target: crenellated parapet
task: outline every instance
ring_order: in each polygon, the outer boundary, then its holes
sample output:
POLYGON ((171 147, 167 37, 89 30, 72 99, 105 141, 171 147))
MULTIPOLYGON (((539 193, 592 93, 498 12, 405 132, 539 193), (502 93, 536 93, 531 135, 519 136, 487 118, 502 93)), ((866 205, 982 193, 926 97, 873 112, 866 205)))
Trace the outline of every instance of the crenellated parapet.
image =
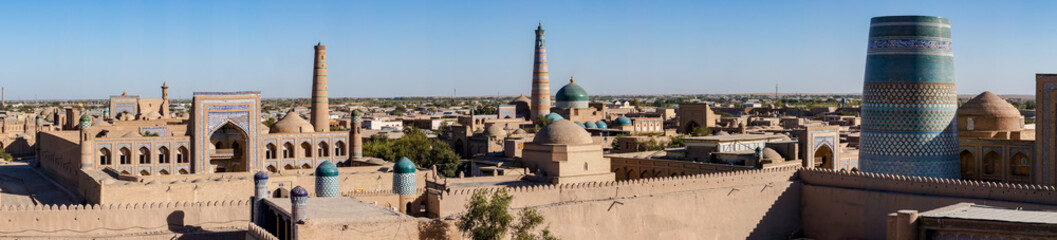
POLYGON ((445 186, 443 191, 430 191, 429 197, 438 202, 437 206, 431 206, 430 212, 442 217, 462 211, 465 204, 476 191, 496 191, 503 188, 514 197, 510 207, 516 208, 573 202, 606 200, 647 197, 658 195, 701 190, 730 188, 739 189, 745 186, 779 186, 774 183, 793 184, 797 179, 799 166, 784 167, 733 172, 726 172, 692 175, 638 179, 625 181, 591 182, 564 184, 551 184, 462 188, 457 188, 445 186))
POLYGON ((1050 186, 991 182, 928 177, 906 176, 900 175, 858 172, 837 171, 815 168, 801 169, 800 178, 805 184, 857 189, 925 195, 964 198, 981 199, 1044 204, 1057 204, 1057 188, 1050 186))
POLYGON ((247 240, 280 240, 277 237, 260 227, 255 224, 250 223, 247 231, 247 240))
POLYGON ((111 236, 179 231, 185 228, 198 227, 209 229, 242 229, 249 220, 250 199, 242 200, 198 202, 165 202, 80 205, 36 205, 32 206, 18 205, 0 206, 0 221, 19 224, 8 224, 0 229, 0 236, 21 236, 30 238, 45 237, 54 237, 59 238, 76 236, 81 237, 87 236, 104 238, 111 236))

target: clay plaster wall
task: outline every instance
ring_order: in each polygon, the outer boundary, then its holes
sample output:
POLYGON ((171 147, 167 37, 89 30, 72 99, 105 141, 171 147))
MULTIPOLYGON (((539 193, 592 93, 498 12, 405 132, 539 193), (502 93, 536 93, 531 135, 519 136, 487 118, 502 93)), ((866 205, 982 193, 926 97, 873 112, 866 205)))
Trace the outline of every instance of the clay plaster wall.
MULTIPOLYGON (((798 229, 800 216, 799 209, 800 193, 799 184, 796 180, 796 167, 748 171, 621 181, 554 185, 523 186, 506 188, 513 197, 511 208, 535 207, 540 209, 555 233, 567 239, 652 239, 658 236, 697 239, 731 239, 751 237, 772 238, 784 238, 798 229)), ((501 187, 452 189, 445 192, 431 192, 428 197, 430 213, 438 213, 440 218, 461 214, 472 193, 479 190, 495 190, 501 187)))
POLYGON ((214 229, 243 229, 249 222, 250 201, 225 201, 223 202, 184 202, 90 205, 56 206, 52 205, 22 206, 0 206, 0 231, 0 238, 41 238, 45 237, 62 238, 86 238, 90 237, 109 238, 126 235, 168 233, 175 231, 183 231, 193 228, 214 229))
POLYGON ((826 170, 806 169, 801 171, 800 176, 804 186, 801 195, 802 217, 805 237, 817 239, 885 239, 887 214, 904 209, 928 210, 963 202, 1014 208, 1021 207, 1027 209, 1057 209, 1057 189, 1051 186, 1026 185, 901 176, 855 172, 835 172, 826 170))

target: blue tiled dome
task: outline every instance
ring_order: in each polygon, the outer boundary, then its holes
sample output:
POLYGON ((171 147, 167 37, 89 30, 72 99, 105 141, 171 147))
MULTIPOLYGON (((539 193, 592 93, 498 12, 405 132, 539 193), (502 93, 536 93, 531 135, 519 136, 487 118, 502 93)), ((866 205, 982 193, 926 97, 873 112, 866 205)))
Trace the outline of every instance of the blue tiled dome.
POLYGON ((335 164, 334 164, 328 160, 325 160, 324 162, 319 165, 316 169, 315 173, 317 177, 327 177, 338 176, 339 172, 339 171, 335 164))
POLYGON ((608 126, 604 121, 600 120, 596 123, 597 128, 603 129, 607 129, 608 127, 608 126))
POLYGON ((556 113, 550 113, 545 116, 545 117, 549 122, 553 122, 564 119, 562 116, 556 113))
POLYGON ((269 178, 267 173, 266 173, 263 171, 259 171, 254 175, 254 179, 257 180, 266 180, 269 178))
POLYGON ((573 123, 583 128, 586 128, 586 126, 582 123, 578 121, 577 121, 573 123))
POLYGON ((293 197, 307 197, 308 195, 308 193, 306 189, 300 186, 297 186, 290 191, 290 195, 293 197))
POLYGON ((614 126, 629 125, 633 124, 632 123, 632 121, 628 118, 625 116, 621 116, 614 121, 614 126))
POLYGON ((415 173, 416 169, 416 167, 414 163, 409 159, 405 157, 403 157, 397 161, 396 162, 394 166, 394 172, 397 173, 415 173))
POLYGON ((593 122, 592 122, 589 121, 584 124, 585 128, 598 128, 596 124, 593 122))

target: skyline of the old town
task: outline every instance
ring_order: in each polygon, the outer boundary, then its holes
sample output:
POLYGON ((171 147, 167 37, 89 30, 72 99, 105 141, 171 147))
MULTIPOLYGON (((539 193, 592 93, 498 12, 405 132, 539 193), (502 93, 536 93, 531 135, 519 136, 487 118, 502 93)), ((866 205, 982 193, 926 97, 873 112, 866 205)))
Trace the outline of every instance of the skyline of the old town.
POLYGON ((961 4, 957 1, 835 2, 826 1, 753 3, 673 2, 640 3, 630 2, 417 2, 411 3, 311 2, 266 2, 258 4, 227 2, 205 4, 160 2, 67 2, 53 5, 30 2, 0 2, 0 21, 25 23, 0 26, 7 35, 0 39, 0 84, 6 88, 9 100, 96 98, 96 93, 147 92, 162 81, 173 83, 173 98, 190 98, 195 86, 208 84, 219 90, 235 90, 250 86, 273 97, 297 97, 309 88, 289 83, 306 79, 304 59, 312 58, 302 47, 322 40, 342 65, 331 69, 331 97, 451 96, 454 88, 463 96, 531 94, 524 90, 524 74, 533 70, 524 66, 533 56, 522 48, 532 45, 531 35, 538 20, 550 31, 551 75, 558 79, 574 75, 598 94, 710 94, 772 92, 776 83, 784 93, 858 93, 862 88, 864 54, 860 49, 866 45, 865 20, 873 16, 915 14, 945 16, 961 27, 954 30, 959 94, 971 94, 986 90, 1002 94, 1033 94, 1031 81, 1018 81, 1057 63, 1056 59, 1045 57, 1057 53, 1057 48, 1046 46, 1057 34, 1051 22, 1057 22, 1057 15, 1049 14, 1055 3, 1043 1, 961 4), (64 87, 45 92, 31 90, 38 84, 64 87))

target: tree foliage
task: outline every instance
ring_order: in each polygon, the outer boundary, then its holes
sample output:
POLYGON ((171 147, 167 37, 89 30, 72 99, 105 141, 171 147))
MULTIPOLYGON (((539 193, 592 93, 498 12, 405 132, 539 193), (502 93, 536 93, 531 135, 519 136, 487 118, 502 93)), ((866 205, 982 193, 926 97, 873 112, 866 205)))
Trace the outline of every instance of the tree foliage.
POLYGON ((9 153, 8 153, 2 148, 0 148, 0 159, 4 160, 9 162, 13 160, 13 156, 9 153))
POLYGON ((712 129, 706 126, 697 126, 699 127, 694 127, 692 130, 691 135, 696 136, 707 136, 712 135, 712 129))
POLYGON ((513 198, 504 188, 494 191, 478 191, 474 193, 466 206, 467 211, 457 219, 456 225, 467 237, 477 240, 492 240, 501 239, 509 230, 513 240, 557 240, 558 238, 552 235, 546 226, 538 235, 532 231, 544 222, 543 216, 535 209, 527 208, 520 210, 516 224, 514 218, 509 212, 509 206, 513 198))
POLYGON ((404 130, 405 135, 397 139, 390 139, 385 135, 373 135, 369 141, 363 144, 363 155, 385 159, 383 160, 394 162, 402 157, 406 157, 413 161, 417 166, 427 168, 436 166, 439 172, 445 176, 452 177, 456 175, 460 161, 459 157, 448 144, 439 140, 428 138, 425 133, 418 129, 413 127, 409 127, 404 130))

